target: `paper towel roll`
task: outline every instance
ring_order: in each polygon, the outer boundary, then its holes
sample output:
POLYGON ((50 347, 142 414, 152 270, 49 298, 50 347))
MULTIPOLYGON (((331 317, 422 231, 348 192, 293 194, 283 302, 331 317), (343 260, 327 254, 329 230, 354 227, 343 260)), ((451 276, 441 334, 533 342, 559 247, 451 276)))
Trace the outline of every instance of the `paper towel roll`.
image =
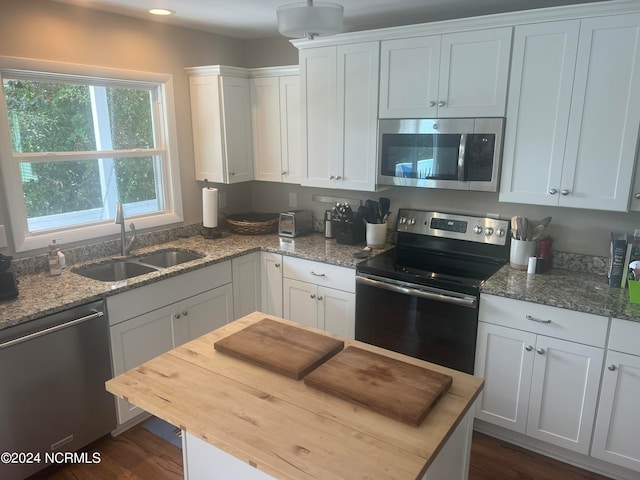
POLYGON ((207 228, 215 228, 218 224, 218 189, 205 187, 202 191, 203 211, 203 226, 207 228))

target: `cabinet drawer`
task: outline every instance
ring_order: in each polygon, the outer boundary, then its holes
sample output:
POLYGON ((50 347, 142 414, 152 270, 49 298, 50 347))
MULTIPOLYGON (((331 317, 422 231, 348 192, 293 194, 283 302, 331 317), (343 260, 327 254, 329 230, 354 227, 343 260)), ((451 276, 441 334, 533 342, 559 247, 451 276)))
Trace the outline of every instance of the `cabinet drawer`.
POLYGON ((608 345, 608 349, 630 354, 640 356, 640 344, 638 340, 640 337, 640 323, 616 318, 613 318, 612 321, 608 345))
POLYGON ((107 298, 107 305, 110 326, 125 320, 151 311, 223 285, 232 282, 231 261, 227 260, 223 262, 169 278, 155 283, 138 288, 107 298))
POLYGON ((605 346, 608 323, 608 317, 585 313, 507 298, 482 294, 480 302, 479 319, 484 322, 496 324, 544 335, 599 347, 605 346))
POLYGON ((355 270, 343 267, 291 257, 284 256, 283 261, 284 268, 283 273, 284 277, 349 292, 355 293, 355 270))

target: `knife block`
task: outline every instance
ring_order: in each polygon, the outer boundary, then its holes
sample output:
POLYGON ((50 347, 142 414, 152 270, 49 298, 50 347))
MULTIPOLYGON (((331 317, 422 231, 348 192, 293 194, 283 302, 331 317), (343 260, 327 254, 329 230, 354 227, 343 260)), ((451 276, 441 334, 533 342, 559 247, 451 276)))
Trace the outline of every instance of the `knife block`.
POLYGON ((336 240, 336 243, 347 245, 356 245, 364 243, 365 239, 365 224, 361 215, 355 215, 353 222, 333 222, 333 226, 336 240))

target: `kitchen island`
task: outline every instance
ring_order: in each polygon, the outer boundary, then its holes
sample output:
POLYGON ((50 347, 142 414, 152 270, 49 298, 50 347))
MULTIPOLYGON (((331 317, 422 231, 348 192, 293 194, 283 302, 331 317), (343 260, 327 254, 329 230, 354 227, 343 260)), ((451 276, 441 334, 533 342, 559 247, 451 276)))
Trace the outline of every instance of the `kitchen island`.
POLYGON ((345 347, 351 345, 453 376, 452 386, 437 403, 418 427, 411 426, 309 387, 302 381, 297 381, 219 352, 212 347, 215 342, 265 318, 304 328, 286 320, 255 312, 162 355, 107 382, 107 390, 182 429, 186 478, 235 478, 320 479, 410 479, 467 478, 471 440, 473 413, 472 406, 483 385, 482 379, 355 341, 344 339, 345 347))

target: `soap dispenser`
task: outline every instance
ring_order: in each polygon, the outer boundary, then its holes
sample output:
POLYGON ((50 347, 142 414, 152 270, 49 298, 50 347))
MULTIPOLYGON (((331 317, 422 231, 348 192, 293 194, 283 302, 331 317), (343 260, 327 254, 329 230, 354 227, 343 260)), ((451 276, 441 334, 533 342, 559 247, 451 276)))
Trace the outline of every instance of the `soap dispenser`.
POLYGON ((65 255, 60 251, 56 241, 54 238, 49 246, 48 259, 49 266, 49 270, 51 275, 60 275, 66 266, 66 262, 65 255))

